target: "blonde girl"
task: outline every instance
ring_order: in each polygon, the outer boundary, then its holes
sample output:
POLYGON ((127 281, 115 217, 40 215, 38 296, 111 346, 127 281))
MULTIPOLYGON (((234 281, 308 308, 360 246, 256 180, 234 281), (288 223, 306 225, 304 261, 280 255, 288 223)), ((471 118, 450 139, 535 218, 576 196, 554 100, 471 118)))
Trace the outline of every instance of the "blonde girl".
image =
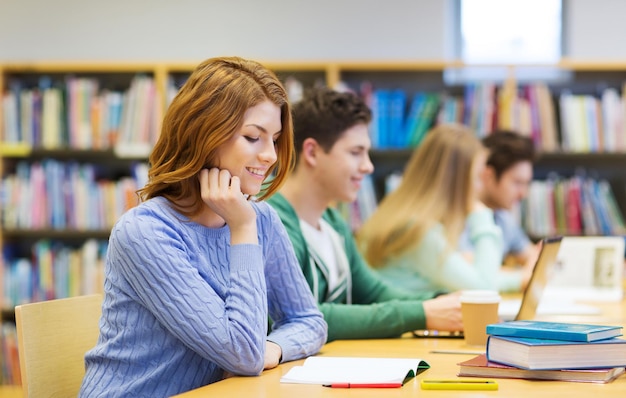
POLYGON ((459 124, 441 124, 430 131, 422 144, 414 152, 407 166, 400 186, 384 198, 377 210, 367 221, 358 233, 360 247, 370 265, 377 269, 384 278, 395 285, 412 291, 427 289, 450 291, 473 288, 505 290, 517 290, 521 284, 521 274, 514 273, 508 274, 500 273, 502 237, 500 229, 494 224, 493 211, 480 202, 478 197, 481 187, 481 175, 484 169, 488 152, 470 129, 459 124), (466 224, 475 250, 472 260, 463 256, 457 249, 459 237, 466 224))

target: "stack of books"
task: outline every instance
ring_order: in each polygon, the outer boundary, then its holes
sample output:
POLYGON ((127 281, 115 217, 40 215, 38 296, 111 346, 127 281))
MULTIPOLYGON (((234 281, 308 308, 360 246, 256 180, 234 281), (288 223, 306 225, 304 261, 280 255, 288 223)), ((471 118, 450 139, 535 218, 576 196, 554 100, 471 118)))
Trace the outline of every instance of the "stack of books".
POLYGON ((538 380, 552 380, 607 383, 625 373, 626 361, 626 340, 618 337, 622 335, 622 326, 597 325, 532 321, 510 321, 487 326, 488 339, 486 353, 460 363, 459 376, 533 379, 538 380))

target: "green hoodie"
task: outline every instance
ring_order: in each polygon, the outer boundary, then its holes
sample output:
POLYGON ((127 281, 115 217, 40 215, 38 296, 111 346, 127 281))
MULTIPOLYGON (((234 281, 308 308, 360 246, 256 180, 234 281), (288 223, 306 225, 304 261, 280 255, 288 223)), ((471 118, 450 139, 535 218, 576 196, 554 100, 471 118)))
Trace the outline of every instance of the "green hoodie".
POLYGON ((300 228, 300 221, 293 207, 281 194, 274 194, 267 202, 276 210, 287 230, 303 273, 312 291, 317 279, 317 292, 312 292, 318 299, 320 309, 328 325, 328 341, 339 339, 359 339, 396 337, 405 332, 425 328, 426 322, 422 301, 435 297, 436 292, 416 292, 413 296, 384 283, 365 261, 359 252, 351 230, 343 218, 336 210, 328 208, 322 216, 342 238, 351 271, 351 304, 347 304, 347 293, 342 294, 330 302, 324 301, 327 291, 327 281, 319 267, 313 265, 305 239, 300 228))

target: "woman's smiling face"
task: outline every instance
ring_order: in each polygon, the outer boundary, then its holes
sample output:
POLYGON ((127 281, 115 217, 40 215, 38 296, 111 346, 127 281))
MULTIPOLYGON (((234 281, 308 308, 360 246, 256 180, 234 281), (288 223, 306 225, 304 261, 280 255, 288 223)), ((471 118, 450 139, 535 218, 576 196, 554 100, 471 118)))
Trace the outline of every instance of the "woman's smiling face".
POLYGON ((279 106, 267 100, 248 109, 244 115, 242 126, 217 152, 216 167, 228 170, 232 176, 240 177, 242 194, 255 195, 259 193, 263 182, 267 175, 269 169, 277 160, 275 142, 282 132, 281 111, 279 106))

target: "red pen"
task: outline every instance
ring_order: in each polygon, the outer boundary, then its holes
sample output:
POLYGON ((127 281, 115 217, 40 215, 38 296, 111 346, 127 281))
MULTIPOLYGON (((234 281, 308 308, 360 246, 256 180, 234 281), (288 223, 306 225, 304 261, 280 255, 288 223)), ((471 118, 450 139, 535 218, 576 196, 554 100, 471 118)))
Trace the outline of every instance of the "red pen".
POLYGON ((334 383, 330 384, 324 384, 323 387, 338 388, 397 388, 402 387, 403 383, 345 383, 334 383))

